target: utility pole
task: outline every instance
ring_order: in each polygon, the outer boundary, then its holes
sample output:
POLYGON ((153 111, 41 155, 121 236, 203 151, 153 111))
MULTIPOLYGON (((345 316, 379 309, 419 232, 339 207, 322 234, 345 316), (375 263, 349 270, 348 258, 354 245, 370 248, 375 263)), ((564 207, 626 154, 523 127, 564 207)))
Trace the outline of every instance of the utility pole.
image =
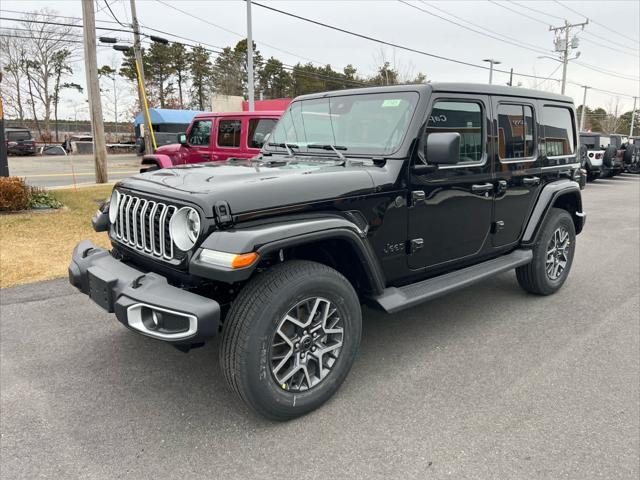
MULTIPOLYGON (((0 91, 0 177, 9 177, 8 156, 7 147, 5 139, 5 132, 3 110, 3 99, 0 91)), ((0 74, 0 82, 1 84, 3 76, 1 71, 0 74)))
POLYGON ((631 114, 631 120, 630 131, 629 136, 633 136, 634 125, 635 117, 636 104, 638 97, 634 97, 634 101, 633 108, 631 114))
POLYGON ((583 131, 584 127, 584 123, 586 107, 586 102, 587 90, 592 87, 590 87, 586 85, 583 85, 584 90, 582 106, 582 107, 579 130, 580 132, 583 131))
POLYGON ((85 66, 93 140, 93 147, 95 170, 95 177, 96 183, 105 183, 108 181, 107 170, 107 157, 103 117, 97 69, 96 42, 94 0, 82 0, 85 66))
POLYGON ((513 68, 511 68, 510 71, 510 78, 508 84, 509 86, 513 86, 513 68))
MULTIPOLYGON (((130 4, 132 20, 132 26, 134 34, 134 47, 133 45, 135 61, 137 64, 137 71, 139 74, 138 91, 140 111, 142 112, 146 111, 144 93, 142 88, 145 84, 144 72, 139 30, 139 25, 136 12, 135 0, 130 0, 130 4)), ((149 119, 149 116, 143 114, 144 120, 144 133, 145 153, 148 154, 154 153, 154 151, 152 140, 152 126, 149 119)))
POLYGON ((555 43, 555 50, 561 53, 561 60, 563 64, 563 68, 561 92, 564 95, 566 87, 567 69, 569 59, 569 51, 578 47, 578 38, 574 37, 570 43, 570 32, 572 28, 577 27, 584 29, 584 26, 588 25, 589 21, 588 18, 584 23, 571 24, 566 20, 564 26, 556 27, 550 26, 549 31, 554 31, 557 35, 555 43), (561 38, 562 33, 564 33, 564 38, 561 38))
POLYGON ((489 76, 489 84, 492 84, 493 73, 494 65, 498 65, 502 63, 501 62, 497 60, 490 58, 486 59, 483 59, 484 62, 486 62, 490 63, 489 76))
POLYGON ((254 78, 253 51, 252 30, 251 7, 251 0, 246 0, 247 12, 247 60, 248 82, 248 95, 249 111, 254 111, 254 78))

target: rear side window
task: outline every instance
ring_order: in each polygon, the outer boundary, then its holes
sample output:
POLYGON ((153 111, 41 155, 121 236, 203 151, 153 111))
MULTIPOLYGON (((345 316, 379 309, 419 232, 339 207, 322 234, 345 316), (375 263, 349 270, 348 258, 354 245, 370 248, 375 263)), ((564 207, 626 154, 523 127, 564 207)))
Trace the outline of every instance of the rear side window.
POLYGON ((31 135, 29 131, 10 131, 5 133, 7 133, 7 140, 14 141, 20 141, 29 140, 31 139, 31 135))
POLYGON ((272 130, 276 123, 276 120, 272 119, 251 119, 249 122, 249 127, 248 144, 249 148, 262 148, 265 138, 272 130))
POLYGON ((562 107, 545 106, 543 109, 543 124, 545 139, 545 152, 547 156, 553 156, 572 155, 575 151, 575 130, 573 122, 573 115, 570 109, 562 107))
POLYGON ((194 123, 189 134, 188 143, 191 145, 204 146, 208 146, 210 143, 211 132, 212 124, 212 120, 199 120, 194 123))
POLYGON ((425 157, 429 160, 426 156, 426 141, 430 133, 443 132, 456 132, 460 134, 460 160, 459 164, 476 163, 482 160, 483 154, 483 116, 482 107, 479 103, 473 102, 443 100, 435 102, 429 118, 423 139, 423 145, 425 149, 425 157))
POLYGON ((241 125, 241 120, 220 120, 218 124, 218 131, 217 144, 221 147, 236 148, 240 147, 241 125))
POLYGON ((502 159, 514 159, 525 158, 533 156, 534 152, 533 109, 529 105, 506 104, 500 104, 498 108, 498 117, 499 157, 502 159))

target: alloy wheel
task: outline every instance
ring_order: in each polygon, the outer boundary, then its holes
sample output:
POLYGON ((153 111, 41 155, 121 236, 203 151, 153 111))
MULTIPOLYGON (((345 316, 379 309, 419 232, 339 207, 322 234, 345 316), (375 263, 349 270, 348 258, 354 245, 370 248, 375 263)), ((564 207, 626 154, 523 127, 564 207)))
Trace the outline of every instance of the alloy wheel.
POLYGON ((547 247, 546 256, 546 267, 545 267, 547 275, 551 280, 557 280, 561 276, 567 265, 568 261, 570 245, 570 236, 568 230, 563 227, 559 227, 554 232, 547 247))
POLYGON ((287 391, 298 392, 308 390, 318 385, 329 375, 339 356, 344 338, 343 323, 338 311, 329 300, 319 297, 312 297, 296 304, 281 320, 274 335, 271 347, 270 364, 273 377, 280 387, 287 391))

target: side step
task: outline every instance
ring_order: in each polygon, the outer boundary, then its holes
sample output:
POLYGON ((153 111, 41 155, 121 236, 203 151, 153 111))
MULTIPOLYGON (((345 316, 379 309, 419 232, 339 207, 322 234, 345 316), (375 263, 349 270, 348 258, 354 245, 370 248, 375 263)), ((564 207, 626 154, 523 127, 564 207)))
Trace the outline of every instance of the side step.
POLYGON ((397 288, 393 287, 386 288, 382 294, 371 299, 389 313, 394 313, 457 290, 461 289, 492 276, 515 268, 530 263, 533 257, 532 250, 519 249, 510 254, 440 276, 397 288))

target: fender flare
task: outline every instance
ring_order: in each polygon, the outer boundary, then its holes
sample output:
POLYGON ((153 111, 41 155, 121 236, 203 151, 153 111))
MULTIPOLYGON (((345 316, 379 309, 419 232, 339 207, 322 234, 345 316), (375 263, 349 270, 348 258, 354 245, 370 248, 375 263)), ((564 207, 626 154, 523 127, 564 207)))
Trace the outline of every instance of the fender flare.
POLYGON ((573 196, 577 204, 576 215, 581 218, 578 223, 574 217, 574 222, 580 228, 576 228, 576 233, 580 233, 584 214, 582 210, 582 203, 579 183, 571 180, 558 180, 548 184, 541 190, 534 208, 530 216, 523 234, 522 243, 526 245, 534 243, 540 227, 544 222, 550 210, 557 200, 566 195, 573 196))
POLYGON ((202 243, 193 256, 189 265, 190 273, 207 278, 227 283, 233 283, 248 279, 254 272, 258 263, 241 269, 233 270, 208 264, 200 261, 200 254, 203 248, 236 254, 256 252, 263 258, 286 248, 303 245, 323 240, 343 240, 348 242, 353 249, 374 292, 382 292, 385 286, 384 277, 376 256, 367 239, 367 228, 360 226, 364 220, 358 212, 353 221, 337 214, 332 214, 301 218, 291 218, 251 226, 213 231, 202 243))
MULTIPOLYGON (((141 165, 157 165, 158 169, 172 167, 173 163, 171 159, 168 155, 160 154, 154 154, 152 155, 144 155, 141 161, 141 165)), ((145 172, 149 169, 144 169, 145 172)))

